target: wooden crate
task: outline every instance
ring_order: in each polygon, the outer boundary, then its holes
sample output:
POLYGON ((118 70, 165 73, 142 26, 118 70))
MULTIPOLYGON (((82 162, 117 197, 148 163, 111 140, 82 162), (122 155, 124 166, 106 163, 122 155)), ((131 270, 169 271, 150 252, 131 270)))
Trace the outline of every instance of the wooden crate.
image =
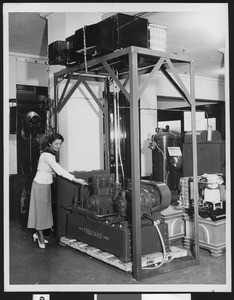
MULTIPOLYGON (((126 263, 120 260, 112 254, 104 252, 99 249, 90 246, 82 242, 78 241, 74 239, 69 239, 65 237, 60 237, 60 243, 80 251, 89 255, 108 264, 118 268, 126 272, 132 272, 132 262, 128 262, 126 263)), ((152 266, 158 264, 162 261, 163 256, 161 252, 153 253, 142 256, 142 268, 152 266)), ((172 245, 170 248, 171 252, 167 252, 166 257, 165 263, 169 263, 173 259, 187 256, 187 249, 181 249, 172 245)))

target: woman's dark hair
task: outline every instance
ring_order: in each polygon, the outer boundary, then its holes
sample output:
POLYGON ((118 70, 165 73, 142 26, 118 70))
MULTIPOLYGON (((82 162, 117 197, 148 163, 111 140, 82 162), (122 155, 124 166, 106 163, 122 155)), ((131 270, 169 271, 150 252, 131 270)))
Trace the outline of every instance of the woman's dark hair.
POLYGON ((58 133, 55 133, 51 134, 48 138, 48 145, 53 143, 54 141, 58 139, 62 141, 63 143, 64 141, 64 139, 62 135, 58 133))
POLYGON ((39 145, 40 151, 42 151, 46 148, 51 146, 49 145, 54 142, 57 139, 61 140, 63 143, 64 139, 63 136, 57 133, 52 133, 54 134, 47 135, 40 138, 39 139, 38 141, 39 145))

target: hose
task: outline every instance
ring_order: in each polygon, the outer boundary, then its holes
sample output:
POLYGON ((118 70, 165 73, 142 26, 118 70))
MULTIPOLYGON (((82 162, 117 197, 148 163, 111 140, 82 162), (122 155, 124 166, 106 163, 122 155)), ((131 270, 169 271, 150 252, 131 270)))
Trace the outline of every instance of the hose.
POLYGON ((170 171, 167 171, 165 181, 166 184, 169 184, 167 183, 168 179, 169 175, 170 175, 170 171))

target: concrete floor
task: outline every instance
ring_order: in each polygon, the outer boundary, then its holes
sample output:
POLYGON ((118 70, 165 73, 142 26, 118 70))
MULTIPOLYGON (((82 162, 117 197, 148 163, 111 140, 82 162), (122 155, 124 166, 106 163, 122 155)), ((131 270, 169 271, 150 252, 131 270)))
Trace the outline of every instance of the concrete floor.
POLYGON ((187 286, 196 285, 226 285, 226 271, 225 266, 226 260, 224 251, 223 255, 218 257, 211 257, 207 250, 200 250, 200 264, 147 278, 137 281, 133 278, 131 273, 127 273, 78 251, 77 250, 59 245, 50 233, 49 242, 45 250, 38 247, 37 243, 32 241, 32 231, 28 229, 18 221, 11 221, 10 224, 10 285, 67 285, 98 284, 110 285, 113 292, 119 291, 119 287, 113 285, 127 285, 148 284, 155 288, 155 284, 160 285, 166 285, 171 284, 187 286))

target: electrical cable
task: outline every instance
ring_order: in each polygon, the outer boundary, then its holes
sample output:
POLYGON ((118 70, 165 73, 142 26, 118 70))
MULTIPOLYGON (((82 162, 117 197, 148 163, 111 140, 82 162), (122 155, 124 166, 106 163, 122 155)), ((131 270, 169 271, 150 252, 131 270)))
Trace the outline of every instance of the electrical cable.
POLYGON ((22 128, 20 134, 21 132, 21 137, 25 140, 29 140, 29 138, 26 138, 24 128, 23 119, 21 119, 22 128))
POLYGON ((170 172, 171 171, 167 171, 165 181, 166 185, 168 180, 168 179, 170 172))
POLYGON ((158 144, 154 141, 155 144, 157 149, 161 152, 164 158, 165 160, 166 158, 166 154, 159 148, 158 144))
POLYGON ((208 131, 209 123, 209 116, 207 112, 208 111, 205 111, 205 115, 207 120, 206 121, 207 125, 207 129, 208 131))
POLYGON ((157 269, 163 265, 166 259, 166 250, 164 241, 161 233, 157 223, 161 222, 159 221, 153 221, 153 223, 157 231, 162 245, 163 251, 163 256, 162 260, 157 266, 151 267, 144 267, 141 269, 149 270, 153 270, 157 269))

